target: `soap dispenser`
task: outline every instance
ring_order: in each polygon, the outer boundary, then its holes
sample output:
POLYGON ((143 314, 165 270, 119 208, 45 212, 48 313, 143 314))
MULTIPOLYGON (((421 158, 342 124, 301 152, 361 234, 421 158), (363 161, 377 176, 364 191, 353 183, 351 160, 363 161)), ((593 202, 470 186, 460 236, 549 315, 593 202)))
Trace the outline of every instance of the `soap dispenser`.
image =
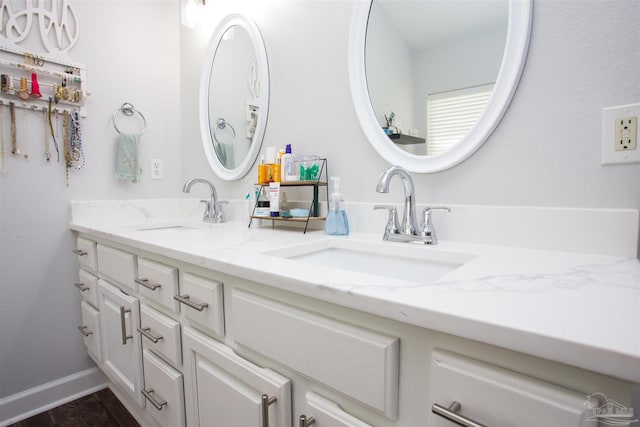
POLYGON ((329 205, 329 210, 326 221, 325 228, 325 234, 330 235, 349 235, 349 226, 347 216, 344 207, 344 201, 340 192, 340 177, 331 177, 332 182, 333 180, 334 191, 331 195, 329 205))

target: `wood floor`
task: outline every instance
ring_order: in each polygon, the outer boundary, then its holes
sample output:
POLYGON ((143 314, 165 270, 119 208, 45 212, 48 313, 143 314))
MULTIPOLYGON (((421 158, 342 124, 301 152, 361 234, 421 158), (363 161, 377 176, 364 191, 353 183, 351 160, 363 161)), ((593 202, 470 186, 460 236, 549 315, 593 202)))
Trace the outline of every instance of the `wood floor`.
POLYGON ((62 427, 86 427, 95 426, 140 427, 133 417, 108 388, 36 415, 7 427, 47 427, 51 426, 62 427))

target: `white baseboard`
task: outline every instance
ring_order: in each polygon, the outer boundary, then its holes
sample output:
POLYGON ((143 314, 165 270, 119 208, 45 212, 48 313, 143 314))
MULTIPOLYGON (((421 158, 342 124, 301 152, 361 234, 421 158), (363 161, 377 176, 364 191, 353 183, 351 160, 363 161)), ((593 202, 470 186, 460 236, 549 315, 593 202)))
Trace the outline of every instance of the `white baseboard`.
POLYGON ((100 369, 94 367, 32 388, 7 397, 0 400, 0 427, 4 427, 35 415, 107 387, 107 379, 100 369))

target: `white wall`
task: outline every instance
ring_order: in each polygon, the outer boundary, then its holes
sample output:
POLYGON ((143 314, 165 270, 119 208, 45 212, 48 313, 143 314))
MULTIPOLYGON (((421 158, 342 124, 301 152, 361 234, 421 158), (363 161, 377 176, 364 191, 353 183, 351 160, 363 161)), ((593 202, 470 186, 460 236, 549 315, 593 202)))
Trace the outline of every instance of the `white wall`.
MULTIPOLYGON (((88 117, 81 122, 86 165, 80 172, 70 171, 69 187, 65 186, 64 163, 46 164, 42 157, 42 114, 30 113, 27 124, 31 159, 9 158, 9 173, 0 175, 0 425, 6 415, 7 397, 84 370, 93 366, 84 348, 81 335, 76 328, 80 323, 79 292, 72 286, 77 280, 78 267, 71 253, 75 243, 69 228, 71 200, 136 198, 141 197, 175 197, 181 194, 179 59, 179 3, 175 1, 119 1, 96 0, 71 2, 80 22, 80 40, 70 53, 71 60, 87 65, 88 88, 91 93, 87 107, 88 117), (141 184, 119 183, 114 179, 116 134, 110 117, 125 101, 130 102, 145 115, 149 127, 141 141, 141 155, 144 174, 141 184), (165 179, 161 181, 150 181, 148 164, 151 157, 163 158, 165 179)), ((135 122, 127 123, 126 117, 121 123, 122 128, 138 126, 135 122)))
MULTIPOLYGON (((453 169, 432 175, 414 175, 419 203, 473 204, 582 207, 640 208, 640 193, 637 184, 640 173, 640 165, 600 166, 601 108, 640 101, 640 56, 637 51, 640 40, 640 1, 614 2, 536 0, 534 4, 533 30, 529 54, 522 80, 511 106, 500 125, 484 146, 470 159, 453 169)), ((388 195, 374 193, 376 178, 388 163, 373 151, 360 128, 352 105, 348 82, 348 58, 347 45, 351 8, 350 1, 295 0, 270 0, 254 17, 265 39, 271 74, 271 98, 265 145, 283 146, 292 142, 295 151, 320 153, 329 157, 331 174, 343 176, 342 190, 347 201, 401 201, 400 185, 388 195)), ((194 101, 198 87, 183 84, 183 178, 199 174, 211 177, 200 147, 194 101)), ((182 30, 182 72, 187 75, 200 67, 203 31, 182 30)), ((242 198, 245 182, 224 183, 214 178, 223 198, 242 198)), ((228 1, 220 1, 221 7, 233 10, 228 1)))
MULTIPOLYGON (((223 198, 241 199, 256 175, 229 184, 213 176, 202 151, 197 118, 198 85, 201 63, 212 28, 195 30, 180 28, 178 1, 73 1, 81 21, 81 40, 71 53, 72 58, 87 65, 91 96, 88 107, 89 116, 82 122, 87 165, 80 173, 71 172, 70 188, 65 188, 62 165, 46 165, 35 157, 28 161, 10 159, 9 175, 0 175, 0 399, 90 367, 77 329, 79 296, 73 286, 78 268, 69 254, 74 244, 68 226, 70 200, 180 196, 181 183, 197 174, 213 180, 223 198), (142 140, 143 182, 134 186, 114 181, 115 134, 110 121, 112 112, 125 101, 132 102, 146 117, 150 127, 142 140), (149 181, 147 164, 150 157, 163 158, 165 180, 149 181)), ((414 175, 419 203, 632 208, 640 208, 640 164, 602 167, 599 162, 601 108, 640 101, 640 0, 615 2, 536 0, 531 48, 521 85, 506 116, 491 138, 472 158, 454 169, 431 175, 414 175)), ((312 0, 265 0, 249 8, 265 38, 271 76, 271 102, 264 145, 282 146, 291 142, 296 152, 314 152, 329 157, 331 173, 343 177, 342 189, 347 201, 401 202, 401 188, 397 183, 388 196, 374 192, 377 175, 388 165, 367 143, 352 106, 348 82, 348 34, 352 2, 312 0)), ((211 27, 221 16, 248 3, 232 0, 218 0, 206 3, 218 15, 208 20, 211 27)), ((193 187, 191 198, 206 195, 206 189, 193 187)))

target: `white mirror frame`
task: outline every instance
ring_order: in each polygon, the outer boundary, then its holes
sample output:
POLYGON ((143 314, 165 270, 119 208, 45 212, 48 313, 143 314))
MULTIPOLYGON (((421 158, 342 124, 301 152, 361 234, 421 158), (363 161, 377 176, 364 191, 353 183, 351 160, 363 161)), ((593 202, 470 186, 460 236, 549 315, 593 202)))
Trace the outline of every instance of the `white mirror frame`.
POLYGON ((266 51, 261 34, 256 24, 248 18, 239 14, 231 14, 224 18, 218 25, 212 34, 203 66, 200 83, 199 111, 201 138, 207 159, 212 169, 217 176, 226 181, 236 180, 244 177, 253 165, 260 151, 266 126, 269 102, 269 72, 266 51), (249 151, 243 161, 233 169, 226 168, 219 160, 214 150, 210 127, 209 102, 209 90, 213 62, 219 45, 226 31, 235 25, 246 30, 251 40, 253 48, 257 58, 260 83, 260 92, 257 100, 259 111, 256 128, 249 151))
POLYGON ((509 0, 508 27, 504 54, 492 95, 485 110, 477 123, 465 137, 450 149, 442 154, 430 156, 421 156, 406 152, 392 143, 378 122, 370 100, 366 76, 365 53, 367 27, 371 1, 354 1, 349 44, 349 78, 355 110, 365 135, 379 155, 394 165, 399 165, 412 172, 431 173, 446 170, 462 162, 472 155, 488 138, 495 129, 506 111, 517 88, 526 59, 531 29, 532 13, 532 0, 509 0))

